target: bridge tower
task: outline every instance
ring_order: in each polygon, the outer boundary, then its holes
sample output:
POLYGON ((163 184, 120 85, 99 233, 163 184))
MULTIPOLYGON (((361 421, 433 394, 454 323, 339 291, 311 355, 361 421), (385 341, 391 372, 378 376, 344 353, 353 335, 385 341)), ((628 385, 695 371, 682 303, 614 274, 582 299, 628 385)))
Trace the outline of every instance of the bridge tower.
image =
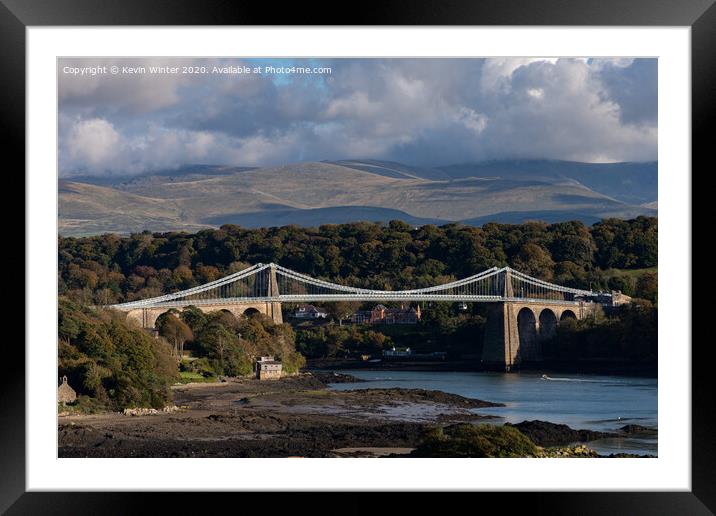
MULTIPOLYGON (((268 285, 268 290, 267 294, 269 298, 278 299, 280 294, 276 271, 276 264, 271 263, 269 268, 268 285)), ((271 301, 267 307, 267 314, 273 319, 274 323, 279 324, 283 323, 281 302, 277 301, 271 301)))
POLYGON ((514 293, 512 279, 511 269, 507 266, 504 273, 504 298, 508 299, 514 297, 514 293))

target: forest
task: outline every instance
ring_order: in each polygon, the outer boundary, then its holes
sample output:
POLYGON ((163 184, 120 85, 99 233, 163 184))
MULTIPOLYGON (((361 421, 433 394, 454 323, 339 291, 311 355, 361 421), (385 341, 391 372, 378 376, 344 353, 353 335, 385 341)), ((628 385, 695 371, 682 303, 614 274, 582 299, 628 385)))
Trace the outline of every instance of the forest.
POLYGON ((577 221, 551 224, 536 222, 517 225, 492 224, 476 227, 455 224, 414 227, 398 220, 385 224, 363 222, 307 228, 295 226, 255 229, 227 225, 194 233, 141 233, 124 236, 113 234, 78 238, 59 237, 59 294, 86 304, 110 304, 155 296, 203 284, 256 263, 274 262, 309 275, 359 287, 386 289, 420 288, 465 277, 495 266, 510 266, 527 274, 567 286, 607 290, 612 289, 656 301, 654 288, 657 262, 657 218, 639 217, 632 220, 608 219, 590 226, 577 221))

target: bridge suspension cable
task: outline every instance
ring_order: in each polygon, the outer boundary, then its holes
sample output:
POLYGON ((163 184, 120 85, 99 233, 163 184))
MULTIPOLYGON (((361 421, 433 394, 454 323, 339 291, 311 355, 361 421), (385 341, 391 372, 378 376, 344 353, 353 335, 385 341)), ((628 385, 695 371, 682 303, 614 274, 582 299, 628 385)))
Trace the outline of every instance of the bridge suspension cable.
POLYGON ((508 267, 499 268, 495 267, 468 277, 439 285, 416 289, 392 291, 361 288, 339 284, 306 275, 276 264, 263 264, 259 263, 225 277, 199 286, 160 296, 118 304, 112 307, 124 310, 139 308, 185 306, 192 304, 215 304, 254 301, 282 302, 331 301, 341 300, 358 301, 410 301, 430 300, 490 302, 517 299, 540 300, 547 302, 573 302, 577 297, 595 295, 589 291, 565 287, 532 277, 508 267))

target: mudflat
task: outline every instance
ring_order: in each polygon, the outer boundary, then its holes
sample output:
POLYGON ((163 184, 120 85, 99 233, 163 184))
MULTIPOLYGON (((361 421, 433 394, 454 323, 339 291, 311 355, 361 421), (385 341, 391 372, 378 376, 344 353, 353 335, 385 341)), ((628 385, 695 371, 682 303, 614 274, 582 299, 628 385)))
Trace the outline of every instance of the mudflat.
POLYGON ((482 415, 473 410, 501 404, 435 391, 416 389, 365 389, 349 391, 332 391, 327 388, 328 383, 357 380, 347 375, 335 375, 331 373, 305 373, 277 380, 236 379, 221 383, 174 386, 174 402, 179 410, 147 415, 133 416, 116 413, 64 416, 58 418, 59 457, 366 457, 408 453, 418 444, 426 427, 438 423, 476 422, 491 417, 482 415))

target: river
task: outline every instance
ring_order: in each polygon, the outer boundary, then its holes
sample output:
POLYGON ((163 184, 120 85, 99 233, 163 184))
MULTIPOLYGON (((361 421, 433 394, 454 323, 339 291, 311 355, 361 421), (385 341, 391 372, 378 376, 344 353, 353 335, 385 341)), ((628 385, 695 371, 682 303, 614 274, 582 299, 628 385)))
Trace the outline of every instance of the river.
MULTIPOLYGON (((550 374, 546 380, 541 374, 531 373, 446 372, 344 370, 338 372, 352 375, 368 382, 332 384, 330 388, 337 390, 402 387, 436 390, 489 401, 505 403, 505 407, 475 409, 477 413, 499 416, 494 422, 501 423, 508 422, 515 423, 535 419, 564 424, 576 429, 615 431, 625 424, 636 424, 657 429, 657 378, 645 378, 575 374, 550 374)), ((601 454, 618 453, 657 454, 657 438, 626 437, 592 441, 587 445, 601 454)))

